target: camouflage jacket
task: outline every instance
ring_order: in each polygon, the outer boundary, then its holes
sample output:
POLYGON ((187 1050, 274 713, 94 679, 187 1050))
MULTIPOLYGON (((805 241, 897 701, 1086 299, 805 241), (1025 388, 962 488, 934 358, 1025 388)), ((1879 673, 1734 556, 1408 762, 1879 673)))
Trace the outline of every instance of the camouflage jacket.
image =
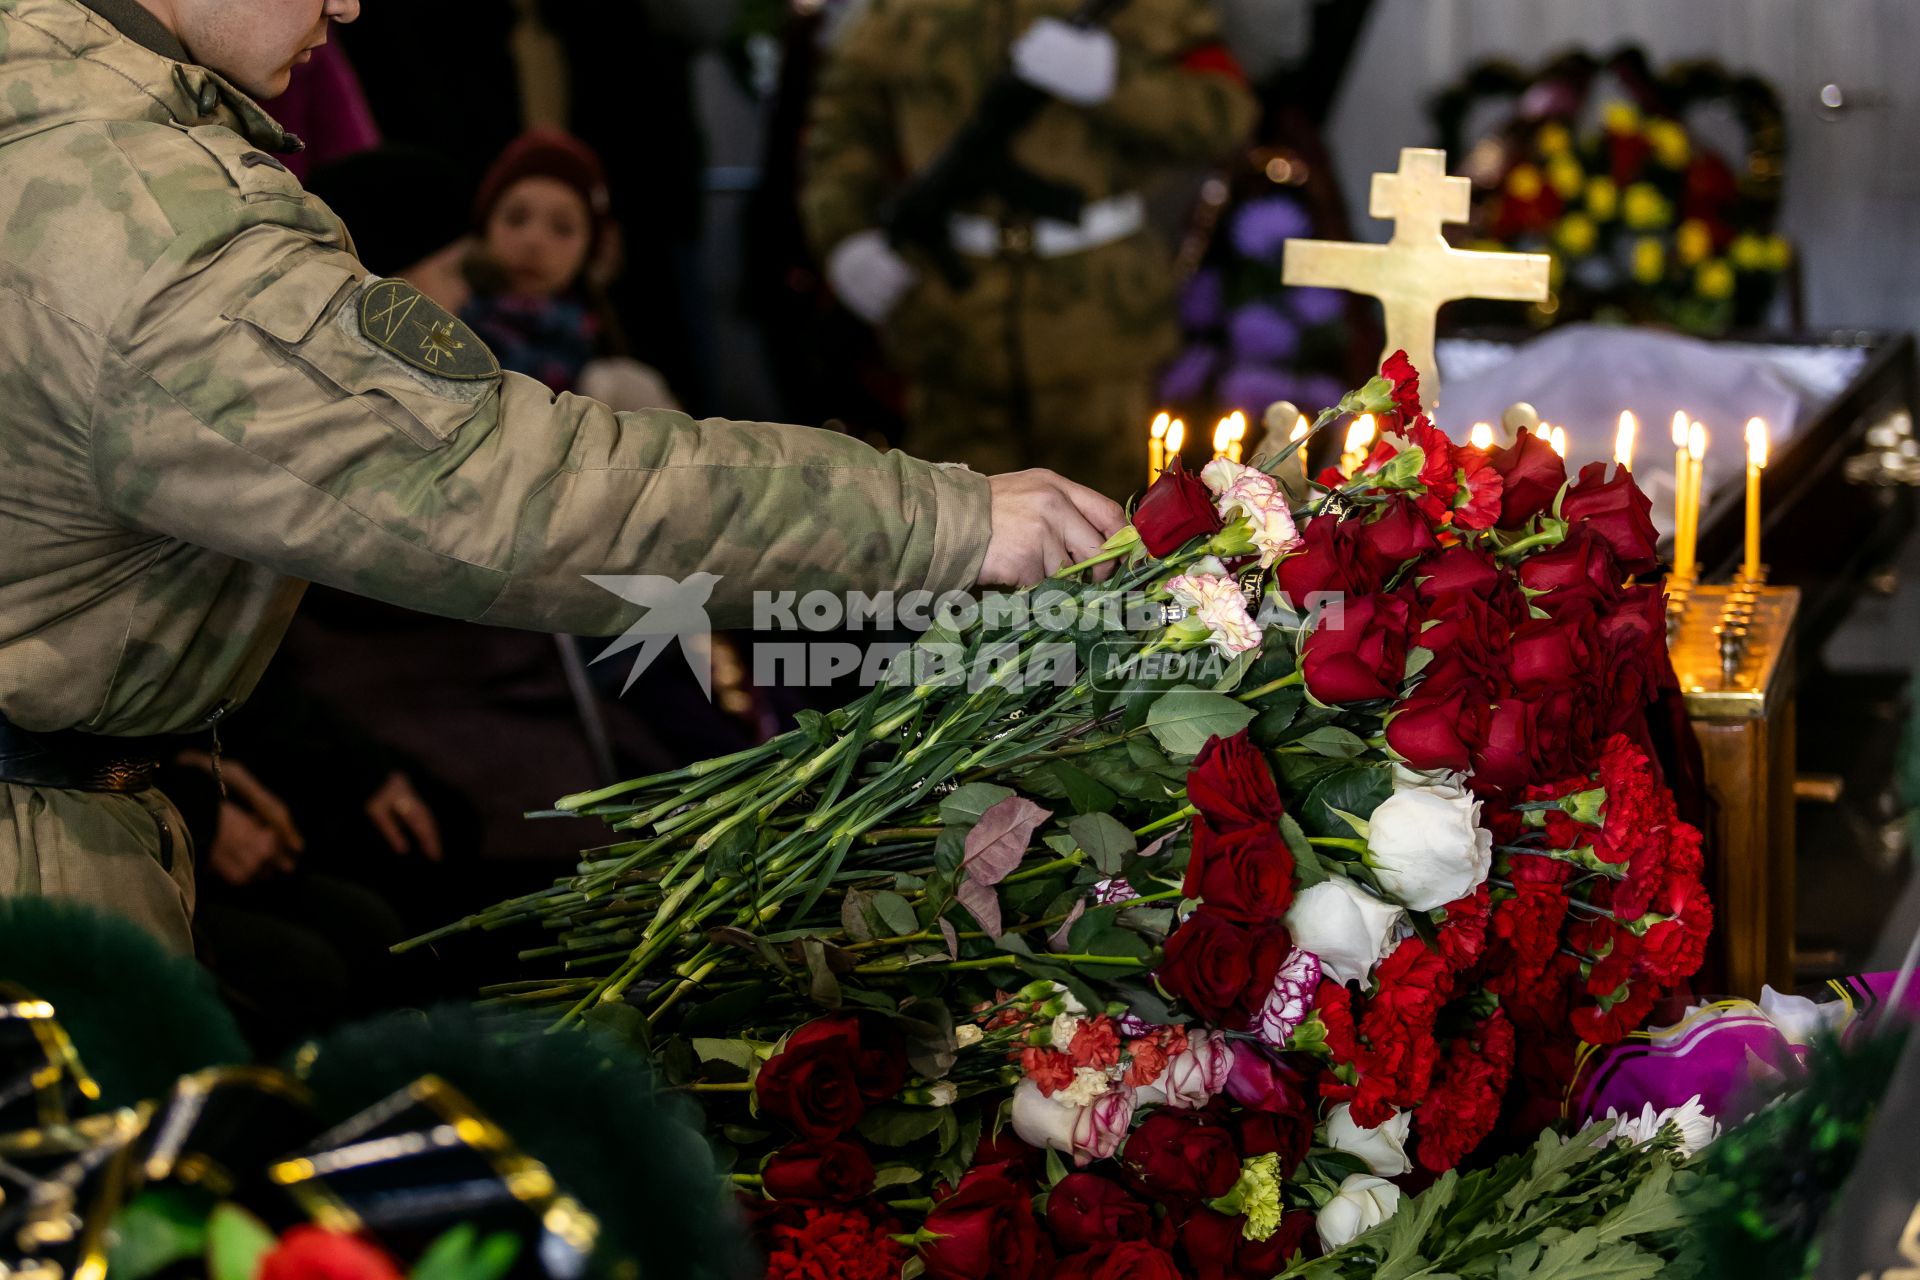
POLYGON ((500 371, 472 333, 402 284, 368 279, 341 224, 267 153, 296 145, 255 105, 214 73, 151 53, 72 0, 0 0, 0 382, 9 405, 0 430, 0 712, 23 727, 133 735, 180 731, 215 721, 252 688, 309 579, 448 617, 600 635, 629 626, 641 611, 582 575, 718 573, 711 610, 721 624, 741 616, 755 588, 944 589, 970 585, 984 554, 990 520, 986 480, 810 429, 691 420, 671 412, 623 414, 500 371))
MULTIPOLYGON (((1081 0, 866 0, 826 62, 806 141, 802 207, 812 245, 824 257, 843 237, 876 225, 903 177, 930 167, 974 112, 985 90, 1008 65, 1010 46, 1037 18, 1071 16, 1081 0)), ((971 287, 958 292, 928 269, 885 326, 890 349, 913 377, 989 390, 1117 377, 1142 378, 1175 344, 1170 251, 1155 237, 1145 234, 1101 248, 1052 259, 977 263, 971 287)), ((1013 160, 1035 175, 1074 186, 1090 201, 1142 191, 1157 172, 1219 163, 1247 138, 1257 107, 1223 45, 1213 0, 1129 0, 1108 25, 1120 48, 1119 73, 1113 98, 1094 109, 1050 102, 1012 144, 1013 160)), ((997 216, 1006 212, 991 198, 968 211, 997 216)))

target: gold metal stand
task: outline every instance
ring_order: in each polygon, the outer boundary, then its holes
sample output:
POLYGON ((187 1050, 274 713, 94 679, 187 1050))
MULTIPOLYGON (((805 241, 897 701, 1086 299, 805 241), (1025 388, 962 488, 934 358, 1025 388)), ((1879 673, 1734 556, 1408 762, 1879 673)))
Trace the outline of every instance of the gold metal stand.
POLYGON ((1674 599, 1669 621, 1672 658, 1704 756, 1707 787, 1714 807, 1707 836, 1710 886, 1716 908, 1715 945, 1702 984, 1716 992, 1757 999, 1763 983, 1784 991, 1792 989, 1795 918, 1795 727, 1794 624, 1800 596, 1797 588, 1735 585, 1687 585, 1674 599))

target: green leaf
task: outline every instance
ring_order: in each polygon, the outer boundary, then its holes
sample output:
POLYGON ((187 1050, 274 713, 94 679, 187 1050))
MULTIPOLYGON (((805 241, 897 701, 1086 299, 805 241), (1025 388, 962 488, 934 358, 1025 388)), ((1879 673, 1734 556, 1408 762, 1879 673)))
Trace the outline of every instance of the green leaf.
POLYGON ((1365 754, 1369 750, 1365 741, 1349 730, 1333 725, 1328 725, 1317 728, 1294 739, 1290 745, 1302 748, 1320 755, 1336 758, 1354 758, 1365 754))
POLYGON ((858 1132, 870 1142, 881 1146, 901 1147, 931 1135, 941 1128, 943 1119, 951 1115, 947 1108, 913 1107, 902 1104, 889 1104, 868 1109, 856 1127, 858 1132))
POLYGON ((1309 841, 1298 821, 1290 814, 1282 814, 1279 824, 1282 835, 1295 862, 1297 889, 1304 889, 1324 881, 1330 876, 1324 862, 1309 841))
POLYGON ((180 1187, 169 1186, 143 1192, 114 1218, 108 1272, 117 1280, 144 1280, 177 1263, 204 1255, 207 1247, 207 1227, 203 1197, 180 1187))
POLYGON ((1595 1228, 1585 1228, 1544 1244, 1523 1246, 1502 1259, 1496 1273, 1499 1280, 1652 1280, 1666 1268, 1665 1259, 1629 1243, 1601 1245, 1595 1228))
POLYGON ((1212 686, 1214 692, 1231 693, 1242 684, 1248 672, 1262 658, 1260 649, 1251 649, 1235 656, 1212 686))
POLYGON ((1253 705, 1257 713, 1249 728, 1250 738, 1263 749, 1279 745, 1304 706, 1304 694, 1299 688, 1289 687, 1257 700, 1253 705))
POLYGON ((1058 1151, 1047 1147, 1045 1159, 1046 1186, 1050 1188, 1056 1185, 1068 1175, 1068 1170, 1058 1151))
POLYGON ((1036 828, 1052 815, 1050 811, 1019 795, 1010 795, 986 811, 965 838, 963 865, 969 879, 984 886, 995 886, 1021 864, 1036 828))
POLYGON ((1347 825, 1357 837, 1363 840, 1370 840, 1370 823, 1367 819, 1330 805, 1328 810, 1347 825))
POLYGON ((1147 725, 1154 738, 1172 755, 1192 758, 1213 737, 1231 737, 1249 724, 1253 716, 1251 709, 1225 695, 1184 687, 1169 691, 1154 702, 1147 715, 1147 725))
POLYGON ((873 908, 883 924, 891 931, 891 936, 909 935, 919 931, 919 921, 911 904, 900 894, 889 891, 883 891, 873 895, 872 903, 873 908))
POLYGON ((1026 776, 1044 779, 1052 783, 1078 814, 1104 813, 1114 807, 1119 797, 1113 790, 1087 771, 1065 761, 1056 760, 1047 763, 1026 776))
POLYGON ((987 810, 1016 793, 1012 789, 990 783, 976 782, 963 785, 940 802, 939 811, 942 822, 949 825, 968 826, 978 821, 987 810))
POLYGON ((923 1168, 908 1164, 879 1165, 875 1172, 875 1184, 876 1189, 892 1186, 908 1185, 921 1179, 928 1172, 923 1168))
POLYGON ((1374 1280, 1404 1280, 1426 1266, 1421 1252, 1439 1216, 1453 1201, 1458 1189, 1459 1175, 1450 1169, 1442 1178, 1408 1205, 1404 1205, 1390 1222, 1382 1261, 1374 1275, 1374 1280))
POLYGON ((1637 1185, 1629 1199, 1609 1213, 1597 1226, 1601 1243, 1611 1243, 1635 1236, 1677 1229, 1686 1223, 1687 1215, 1672 1187, 1674 1169, 1663 1158, 1655 1158, 1649 1177, 1637 1185))
POLYGON ((1069 822, 1068 829, 1079 848, 1085 851, 1097 869, 1109 877, 1120 873, 1123 859, 1137 849, 1137 840, 1132 831, 1116 819, 1104 812, 1078 816, 1069 822))
POLYGON ((207 1240, 209 1280, 255 1280, 261 1261, 273 1248, 277 1241, 269 1228, 257 1218, 233 1204, 223 1203, 215 1207, 208 1219, 207 1240))
POLYGON ((1378 806, 1392 794, 1392 771, 1389 765, 1380 763, 1348 766, 1328 775, 1315 783, 1295 812, 1303 829, 1310 835, 1350 838, 1356 833, 1344 815, 1356 815, 1367 820, 1378 806))
POLYGON ((702 1062, 721 1061, 735 1066, 750 1074, 758 1064, 759 1059, 753 1048, 742 1039, 694 1038, 691 1042, 695 1056, 702 1062))
POLYGON ((877 918, 872 906, 872 894, 854 887, 849 889, 842 901, 840 916, 842 928, 851 940, 857 942, 870 942, 878 935, 875 925, 877 918))

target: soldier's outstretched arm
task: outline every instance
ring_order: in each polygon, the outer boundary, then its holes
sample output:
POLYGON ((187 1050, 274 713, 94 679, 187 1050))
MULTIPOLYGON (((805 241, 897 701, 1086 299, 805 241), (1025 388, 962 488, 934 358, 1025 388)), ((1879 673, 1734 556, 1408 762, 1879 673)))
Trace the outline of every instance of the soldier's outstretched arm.
POLYGON ((1112 97, 1091 111, 1128 134, 1144 148, 1176 163, 1210 164, 1225 157, 1245 141, 1256 121, 1258 106, 1231 54, 1227 51, 1213 0, 1132 0, 1112 25, 1119 42, 1119 70, 1112 97))
MULTIPOLYGON (((621 414, 497 369, 490 354, 466 328, 402 282, 371 279, 352 256, 288 229, 266 224, 203 250, 178 245, 116 321, 98 374, 90 445, 104 501, 125 523, 301 577, 428 612, 507 625, 598 634, 620 630, 635 610, 583 574, 721 575, 711 600, 716 622, 740 621, 755 589, 943 590, 973 585, 988 554, 994 511, 988 478, 957 468, 935 466, 825 431, 759 424, 699 423, 672 411, 621 414)), ((1048 536, 1025 526, 999 539, 1002 562, 1021 559, 1007 548, 1048 536)))

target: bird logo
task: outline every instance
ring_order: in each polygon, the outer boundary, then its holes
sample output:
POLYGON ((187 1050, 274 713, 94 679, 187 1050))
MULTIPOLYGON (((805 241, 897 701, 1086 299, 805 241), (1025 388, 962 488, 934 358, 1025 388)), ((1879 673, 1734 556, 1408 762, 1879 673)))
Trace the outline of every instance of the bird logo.
POLYGON ((675 641, 704 692, 711 700, 712 673, 711 622, 705 607, 721 575, 697 571, 683 580, 659 575, 585 575, 588 581, 646 610, 622 635, 591 660, 596 663, 629 650, 638 649, 622 693, 629 691, 637 678, 675 641))

